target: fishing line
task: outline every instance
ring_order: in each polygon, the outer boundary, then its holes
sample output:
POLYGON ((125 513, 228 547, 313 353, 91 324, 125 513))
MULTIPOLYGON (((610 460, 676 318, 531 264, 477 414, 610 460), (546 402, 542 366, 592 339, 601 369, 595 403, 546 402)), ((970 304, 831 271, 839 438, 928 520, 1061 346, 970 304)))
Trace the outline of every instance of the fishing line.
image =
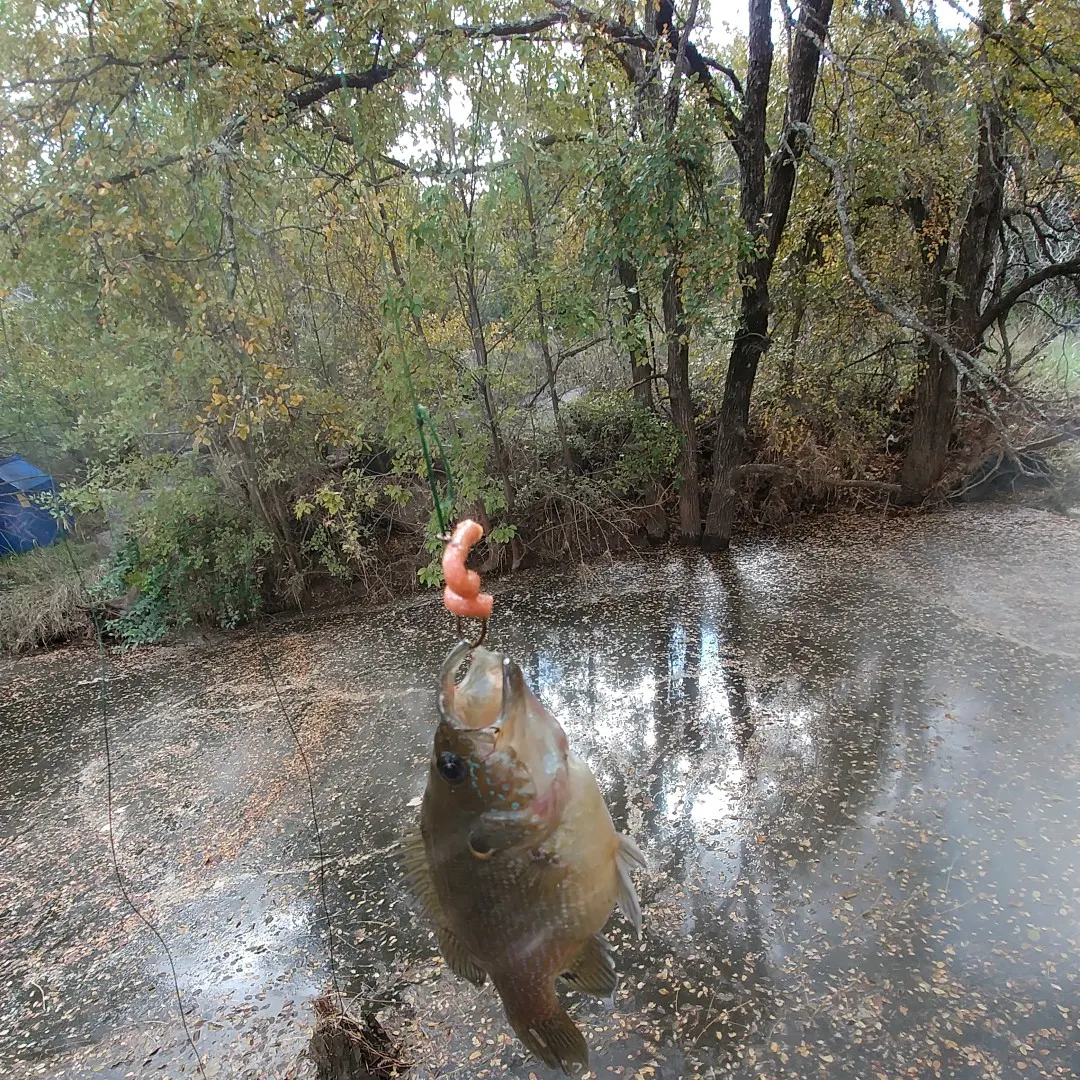
POLYGON ((255 645, 265 668, 277 702, 302 761, 306 775, 318 866, 318 886, 327 934, 328 963, 333 988, 340 1002, 343 995, 340 987, 334 942, 334 933, 331 919, 326 882, 326 856, 319 821, 311 766, 294 721, 288 710, 273 671, 272 665, 260 639, 260 633, 257 615, 252 624, 255 645))
POLYGON ((112 742, 107 704, 106 681, 107 674, 103 633, 96 603, 91 596, 72 552, 65 529, 61 534, 65 551, 83 594, 86 598, 97 641, 99 669, 99 707, 105 754, 107 822, 107 832, 113 872, 119 891, 130 910, 152 934, 165 954, 170 972, 181 1021, 188 1043, 195 1058, 200 1076, 207 1080, 205 1069, 186 1017, 178 977, 172 952, 158 928, 140 908, 131 895, 124 881, 120 866, 115 836, 113 808, 113 775, 112 742))
MULTIPOLYGON (((182 1026, 202 1080, 207 1080, 207 1075, 184 1011, 181 990, 172 952, 160 931, 138 905, 127 888, 120 866, 116 842, 113 808, 114 771, 112 753, 112 743, 107 700, 107 670, 103 630, 96 602, 91 595, 71 548, 62 506, 56 506, 51 511, 61 527, 60 534, 64 550, 85 600, 95 633, 98 656, 98 702, 105 757, 107 832, 113 876, 124 902, 141 923, 149 930, 160 946, 166 957, 182 1026)), ((49 445, 38 418, 32 415, 32 420, 42 446, 49 445)), ((5 326, 3 334, 6 348, 10 357, 11 349, 5 326)))
MULTIPOLYGON (((313 835, 316 848, 318 889, 326 930, 328 963, 332 987, 340 1003, 342 995, 339 979, 333 927, 326 883, 326 854, 318 815, 312 767, 295 722, 289 711, 274 673, 273 666, 261 640, 260 605, 253 609, 251 621, 255 648, 265 669, 277 703, 302 762, 307 783, 313 835)), ((256 501, 251 488, 257 488, 257 479, 249 478, 247 487, 248 503, 250 514, 249 543, 253 575, 256 553, 256 501)), ((282 544, 288 543, 283 530, 282 544)))
MULTIPOLYGON (((66 527, 61 527, 61 538, 65 553, 85 600, 96 638, 98 658, 98 701, 105 760, 107 833, 112 873, 121 897, 133 915, 152 935, 166 957, 182 1027, 202 1080, 209 1080, 185 1012, 180 984, 173 953, 158 927, 140 907, 128 889, 120 864, 115 832, 113 739, 108 708, 106 651, 98 604, 91 595, 71 548, 66 527)), ((341 998, 326 884, 325 867, 326 858, 318 818, 311 765, 280 691, 268 657, 259 638, 258 621, 254 620, 256 648, 263 662, 275 696, 305 768, 318 860, 319 890, 327 928, 329 968, 335 993, 341 998)), ((189 99, 189 118, 192 129, 192 146, 196 145, 194 113, 189 99)), ((197 38, 202 16, 200 4, 193 27, 193 36, 197 38)), ((43 445, 48 445, 36 417, 34 422, 43 445)), ((187 87, 191 85, 191 57, 189 55, 187 87)), ((193 175, 192 188, 198 194, 198 188, 193 175)), ((4 326, 5 345, 10 348, 4 326)))
MULTIPOLYGON (((254 644, 269 679, 276 701, 300 756, 305 771, 318 866, 318 888, 327 935, 327 953, 332 987, 339 1000, 342 996, 339 980, 333 928, 326 884, 326 855, 318 816, 312 768, 294 720, 289 712, 274 674, 273 667, 261 641, 258 610, 256 610, 252 622, 254 644)), ((255 504, 249 493, 249 505, 252 513, 250 536, 252 562, 255 557, 255 504)), ((197 39, 203 11, 201 2, 197 10, 192 32, 193 39, 197 39)), ((194 112, 189 98, 189 117, 192 127, 192 146, 197 145, 194 112)), ((199 190, 193 173, 192 186, 197 198, 199 190)), ((190 88, 191 55, 188 59, 189 76, 187 84, 190 88)))

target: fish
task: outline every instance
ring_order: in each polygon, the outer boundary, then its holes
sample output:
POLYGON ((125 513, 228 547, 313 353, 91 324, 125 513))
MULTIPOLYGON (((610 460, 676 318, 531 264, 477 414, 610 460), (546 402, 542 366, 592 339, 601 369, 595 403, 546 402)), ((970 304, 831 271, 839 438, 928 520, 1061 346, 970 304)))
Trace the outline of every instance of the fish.
POLYGON ((643 916, 631 873, 647 864, 634 839, 616 831, 606 803, 587 764, 570 750, 564 729, 529 688, 519 665, 506 655, 462 641, 449 653, 440 670, 437 726, 418 826, 404 844, 406 879, 435 932, 439 948, 451 972, 480 988, 490 979, 501 1000, 508 1022, 524 1046, 546 1065, 572 1075, 589 1067, 588 1043, 559 1000, 555 984, 560 979, 574 989, 605 999, 615 992, 617 977, 611 947, 601 932, 617 906, 641 937, 643 916), (466 660, 472 660, 460 685, 454 679, 466 660))

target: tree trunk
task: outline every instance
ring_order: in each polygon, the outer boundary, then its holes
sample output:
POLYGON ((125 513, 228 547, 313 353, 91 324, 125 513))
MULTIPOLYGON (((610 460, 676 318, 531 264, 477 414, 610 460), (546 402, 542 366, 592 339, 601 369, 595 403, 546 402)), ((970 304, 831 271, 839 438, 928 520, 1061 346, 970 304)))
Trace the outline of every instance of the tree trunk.
POLYGON ((1006 317, 1002 315, 997 318, 996 323, 1002 346, 1003 362, 1001 377, 1004 383, 1008 384, 1011 377, 1013 360, 1007 325, 1006 317))
POLYGON ((938 347, 930 346, 916 393, 914 414, 910 441, 901 472, 902 502, 910 504, 918 502, 941 477, 952 432, 958 394, 958 374, 952 362, 938 347))
POLYGON ((667 375, 672 415, 681 443, 681 483, 679 493, 679 533, 682 544, 697 545, 701 539, 701 515, 698 452, 694 411, 690 393, 688 328, 685 323, 678 258, 671 258, 664 272, 662 305, 667 346, 667 375))
MULTIPOLYGON (((698 450, 694 410, 691 396, 689 370, 689 328, 685 319, 681 254, 674 238, 676 222, 671 220, 668 224, 672 231, 672 250, 663 274, 662 304, 667 356, 667 377, 672 416, 681 441, 681 482, 679 492, 679 524, 680 542, 686 545, 700 545, 702 526, 698 450)), ((681 102, 681 88, 688 40, 696 18, 699 0, 692 0, 686 23, 678 37, 678 43, 670 41, 675 68, 668 86, 664 109, 664 122, 667 133, 674 133, 681 102)))
MULTIPOLYGON (((970 204, 962 227, 953 288, 945 292, 953 296, 946 321, 953 344, 970 355, 981 349, 981 307, 989 282, 1002 216, 1007 162, 1005 128, 1000 106, 995 101, 984 104, 980 119, 976 173, 970 204)), ((930 345, 928 358, 916 391, 916 405, 909 448, 903 464, 901 478, 904 502, 917 502, 939 482, 945 472, 958 399, 958 374, 951 360, 939 349, 930 345)))
MULTIPOLYGON (((641 310, 637 271, 633 263, 621 257, 616 264, 619 280, 626 294, 626 300, 622 307, 623 323, 629 329, 632 325, 635 329, 628 336, 628 348, 631 370, 632 392, 639 407, 654 413, 656 408, 653 393, 653 370, 649 347, 638 335, 636 319, 641 310)), ((669 538, 669 525, 663 502, 661 486, 657 479, 649 478, 642 496, 646 535, 650 543, 661 544, 669 538)))
MULTIPOLYGON (((768 326, 768 268, 764 257, 740 260, 741 294, 739 319, 729 360, 719 418, 719 430, 714 455, 714 471, 703 541, 704 550, 725 550, 729 545, 736 504, 735 476, 744 450, 750 400, 759 359, 766 346, 768 326)), ((748 68, 744 111, 735 142, 740 168, 740 212, 749 236, 760 239, 765 200, 766 113, 773 58, 771 0, 751 0, 749 12, 748 68)))
POLYGON ((799 283, 792 319, 792 324, 788 341, 787 354, 784 361, 783 376, 783 386, 788 393, 793 392, 796 380, 797 357, 806 315, 806 293, 805 278, 799 283))
MULTIPOLYGON (((944 462, 951 435, 958 391, 956 370, 948 356, 932 343, 924 343, 920 348, 920 374, 915 388, 913 421, 908 450, 901 469, 901 492, 897 500, 902 505, 918 505, 941 473, 936 471, 944 462)), ((949 248, 948 235, 922 243, 921 248, 925 276, 922 287, 921 305, 927 319, 936 328, 947 322, 950 284, 947 275, 949 248)), ((911 201, 908 214, 916 231, 923 230, 926 214, 922 199, 911 201)))
POLYGON ((802 244, 790 255, 790 264, 794 270, 795 282, 793 288, 794 297, 792 317, 783 370, 783 386, 790 392, 793 388, 796 380, 797 360, 799 348, 806 322, 808 297, 807 292, 808 271, 811 263, 821 266, 823 261, 823 249, 822 230, 818 221, 814 218, 806 228, 802 244))
POLYGON ((729 546, 737 502, 735 479, 745 448, 751 396, 760 357, 767 347, 770 310, 769 279, 787 220, 795 188, 797 159, 800 151, 792 126, 808 122, 818 79, 821 42, 826 36, 834 0, 806 0, 801 6, 796 33, 791 48, 784 127, 775 153, 767 193, 765 184, 766 120, 773 57, 771 0, 749 0, 748 64, 743 116, 732 138, 740 165, 740 211, 747 233, 758 242, 760 253, 739 265, 743 284, 738 326, 732 347, 719 416, 719 430, 714 458, 714 474, 702 544, 706 550, 724 550, 729 546))
POLYGON ((751 396, 759 360, 767 345, 769 310, 768 276, 759 278, 759 285, 748 284, 743 287, 739 324, 728 365, 719 419, 719 433, 715 452, 713 481, 703 542, 706 551, 725 551, 729 545, 738 501, 736 488, 737 472, 745 451, 751 396))
MULTIPOLYGON (((542 354, 552 410, 563 463, 569 473, 573 473, 575 468, 560 410, 555 369, 551 356, 542 291, 538 279, 534 279, 534 307, 538 328, 538 342, 542 354)), ((531 262, 530 273, 536 275, 539 265, 539 237, 528 171, 523 169, 521 176, 529 226, 529 250, 531 262)))
POLYGON ((633 263, 623 257, 617 260, 617 274, 625 295, 625 301, 621 308, 623 323, 627 331, 632 391, 636 400, 651 411, 655 409, 652 388, 653 370, 648 349, 638 332, 638 317, 641 311, 641 300, 639 291, 637 270, 633 263))
MULTIPOLYGON (((467 268, 463 276, 465 307, 473 345, 473 349, 479 371, 478 382, 479 394, 491 440, 493 457, 497 472, 502 482, 507 514, 511 519, 515 511, 516 494, 512 478, 509 455, 503 440, 489 381, 489 358, 480 313, 474 277, 471 271, 467 268)), ((521 543, 516 536, 511 542, 511 558, 514 569, 519 566, 524 553, 521 543)))

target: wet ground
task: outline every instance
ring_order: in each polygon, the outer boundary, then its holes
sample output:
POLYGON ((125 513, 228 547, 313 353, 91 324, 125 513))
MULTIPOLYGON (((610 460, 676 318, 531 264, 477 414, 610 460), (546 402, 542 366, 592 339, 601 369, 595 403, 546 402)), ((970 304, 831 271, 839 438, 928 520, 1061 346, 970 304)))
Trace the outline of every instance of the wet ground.
MULTIPOLYGON (((746 545, 728 559, 682 554, 513 579, 498 590, 493 643, 514 654, 598 777, 618 825, 637 837, 652 866, 639 880, 647 929, 640 945, 617 915, 609 926, 623 980, 612 1004, 569 995, 600 1075, 652 1080, 692 1077, 862 1079, 1076 1077, 1080 1068, 1080 524, 1037 511, 991 507, 879 527, 862 519, 833 520, 802 540, 746 545)), ((306 1077, 312 999, 330 978, 305 767, 276 697, 271 673, 309 762, 328 863, 326 880, 338 981, 376 1009, 417 1077, 548 1076, 510 1037, 497 998, 452 977, 402 886, 393 848, 416 815, 432 728, 435 671, 452 639, 435 599, 377 613, 320 616, 214 642, 107 658, 105 701, 112 731, 114 830, 124 882, 168 945, 206 1077, 306 1077)), ((0 668, 0 1067, 2 1077, 195 1077, 199 1071, 180 1024, 169 964, 160 943, 125 905, 110 869, 97 659, 92 650, 33 657, 0 668)))

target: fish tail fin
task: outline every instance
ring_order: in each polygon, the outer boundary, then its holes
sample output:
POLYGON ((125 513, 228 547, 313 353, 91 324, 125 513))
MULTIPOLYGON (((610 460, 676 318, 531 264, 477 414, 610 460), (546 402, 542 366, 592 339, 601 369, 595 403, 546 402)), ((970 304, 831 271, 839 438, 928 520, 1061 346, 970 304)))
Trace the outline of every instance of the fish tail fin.
POLYGON ((617 904, 624 915, 636 929, 639 939, 642 933, 642 917, 640 905, 636 890, 630 875, 632 870, 647 867, 647 862, 635 841, 629 835, 620 833, 617 837, 616 863, 618 878, 617 904))
POLYGON ((567 1076, 574 1076, 588 1069, 589 1053, 585 1038, 556 997, 553 978, 542 983, 501 977, 494 980, 505 1010, 507 1018, 520 1040, 528 1050, 550 1068, 560 1068, 567 1076))

